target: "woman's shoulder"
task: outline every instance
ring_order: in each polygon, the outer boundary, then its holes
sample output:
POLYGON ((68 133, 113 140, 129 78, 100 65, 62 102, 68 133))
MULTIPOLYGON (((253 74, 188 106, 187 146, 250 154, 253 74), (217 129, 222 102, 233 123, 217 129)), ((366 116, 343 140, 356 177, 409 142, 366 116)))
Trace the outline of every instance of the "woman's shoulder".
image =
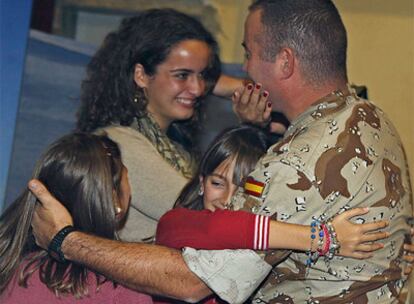
POLYGON ((106 135, 120 146, 121 151, 123 155, 129 151, 133 151, 133 153, 152 153, 156 152, 156 150, 152 143, 141 133, 135 129, 131 127, 127 126, 115 125, 111 125, 106 127, 99 129, 94 132, 97 134, 104 134, 106 135))
POLYGON ((114 140, 116 139, 125 140, 125 139, 143 141, 150 143, 142 133, 141 133, 137 130, 131 127, 127 126, 117 125, 113 124, 102 128, 97 129, 94 133, 99 134, 105 134, 105 133, 114 140))

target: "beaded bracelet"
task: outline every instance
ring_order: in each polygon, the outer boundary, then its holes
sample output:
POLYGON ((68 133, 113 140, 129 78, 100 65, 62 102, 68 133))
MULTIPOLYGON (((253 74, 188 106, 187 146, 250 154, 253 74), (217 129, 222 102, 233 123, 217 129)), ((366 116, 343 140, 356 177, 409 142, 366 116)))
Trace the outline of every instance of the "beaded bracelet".
POLYGON ((324 256, 329 252, 329 248, 331 243, 331 240, 329 232, 327 227, 326 224, 323 224, 321 225, 325 236, 325 244, 323 248, 324 249, 318 249, 319 256, 324 256))
POLYGON ((339 253, 340 246, 340 242, 338 241, 336 232, 333 226, 331 221, 323 222, 318 221, 320 220, 315 220, 311 222, 310 229, 311 230, 310 237, 311 239, 310 248, 307 252, 308 257, 306 261, 306 266, 310 266, 316 263, 319 257, 324 256, 326 261, 328 260, 332 260, 335 255, 339 253), (317 227, 319 230, 318 234, 319 236, 318 245, 316 251, 312 252, 313 245, 316 238, 316 231, 317 227))
POLYGON ((327 221, 326 224, 326 225, 330 239, 329 249, 328 252, 325 256, 326 258, 330 260, 333 259, 334 255, 339 253, 340 245, 339 241, 338 241, 336 232, 333 226, 331 221, 327 221))
POLYGON ((318 259, 320 255, 321 248, 324 242, 324 236, 327 234, 323 231, 327 229, 322 228, 326 225, 320 223, 320 221, 316 220, 311 222, 310 229, 310 235, 311 241, 309 250, 307 252, 308 258, 306 261, 306 266, 309 266, 315 263, 318 259), (318 235, 319 237, 317 249, 313 252, 312 253, 313 244, 316 238, 316 228, 320 229, 319 230, 318 235))

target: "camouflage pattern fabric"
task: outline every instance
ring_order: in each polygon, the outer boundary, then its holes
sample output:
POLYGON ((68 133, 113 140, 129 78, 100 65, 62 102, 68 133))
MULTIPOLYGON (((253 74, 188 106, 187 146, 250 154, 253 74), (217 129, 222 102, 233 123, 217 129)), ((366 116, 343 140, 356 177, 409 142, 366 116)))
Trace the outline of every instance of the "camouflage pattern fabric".
POLYGON ((329 218, 349 208, 370 206, 370 212, 353 220, 358 223, 383 219, 391 221, 387 230, 392 234, 385 242, 385 248, 377 251, 371 259, 359 260, 336 256, 328 262, 321 258, 311 267, 305 267, 306 254, 296 252, 268 251, 264 259, 275 267, 251 300, 256 303, 406 303, 409 296, 405 285, 406 277, 402 274, 406 263, 402 261, 404 239, 410 240, 407 221, 412 215, 412 194, 407 163, 402 143, 393 125, 380 109, 370 102, 359 98, 352 92, 336 91, 315 103, 295 120, 281 141, 269 149, 249 178, 259 185, 263 184, 263 190, 254 195, 246 193, 245 189, 239 189, 232 201, 232 207, 270 216, 278 220, 292 223, 307 224, 321 216, 329 218), (288 258, 282 261, 283 255, 289 254, 288 258))

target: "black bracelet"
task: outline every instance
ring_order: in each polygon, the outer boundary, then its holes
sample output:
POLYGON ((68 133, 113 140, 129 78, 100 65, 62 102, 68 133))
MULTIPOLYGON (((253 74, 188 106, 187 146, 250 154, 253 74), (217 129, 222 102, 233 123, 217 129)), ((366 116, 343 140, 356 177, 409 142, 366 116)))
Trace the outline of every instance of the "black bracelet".
POLYGON ((76 230, 75 229, 72 225, 68 225, 60 230, 53 238, 50 243, 48 247, 48 252, 50 256, 56 260, 61 263, 65 263, 67 261, 66 260, 62 251, 61 248, 63 241, 68 234, 76 230))

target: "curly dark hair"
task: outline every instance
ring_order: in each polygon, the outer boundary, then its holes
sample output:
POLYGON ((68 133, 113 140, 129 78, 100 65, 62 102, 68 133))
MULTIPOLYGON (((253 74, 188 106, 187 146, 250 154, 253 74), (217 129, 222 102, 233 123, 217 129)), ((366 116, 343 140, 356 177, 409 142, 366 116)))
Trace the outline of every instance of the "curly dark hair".
MULTIPOLYGON (((218 45, 214 38, 199 21, 187 15, 171 9, 153 9, 142 12, 137 16, 124 19, 118 30, 108 34, 100 48, 88 64, 86 78, 82 83, 81 104, 78 113, 78 119, 77 128, 81 131, 92 131, 100 127, 104 127, 112 123, 116 123, 127 126, 131 124, 134 118, 143 116, 146 112, 147 103, 143 97, 143 90, 134 83, 134 68, 138 62, 144 67, 146 75, 154 75, 158 65, 164 62, 173 47, 184 40, 195 39, 206 43, 211 48, 211 57, 207 68, 204 74, 206 81, 206 91, 203 97, 212 90, 221 72, 218 45), (137 96, 139 100, 138 104, 133 101, 137 96)), ((172 123, 172 129, 191 141, 194 129, 199 123, 201 102, 197 102, 194 117, 186 121, 172 123)), ((172 134, 170 129, 168 134, 172 134)))

